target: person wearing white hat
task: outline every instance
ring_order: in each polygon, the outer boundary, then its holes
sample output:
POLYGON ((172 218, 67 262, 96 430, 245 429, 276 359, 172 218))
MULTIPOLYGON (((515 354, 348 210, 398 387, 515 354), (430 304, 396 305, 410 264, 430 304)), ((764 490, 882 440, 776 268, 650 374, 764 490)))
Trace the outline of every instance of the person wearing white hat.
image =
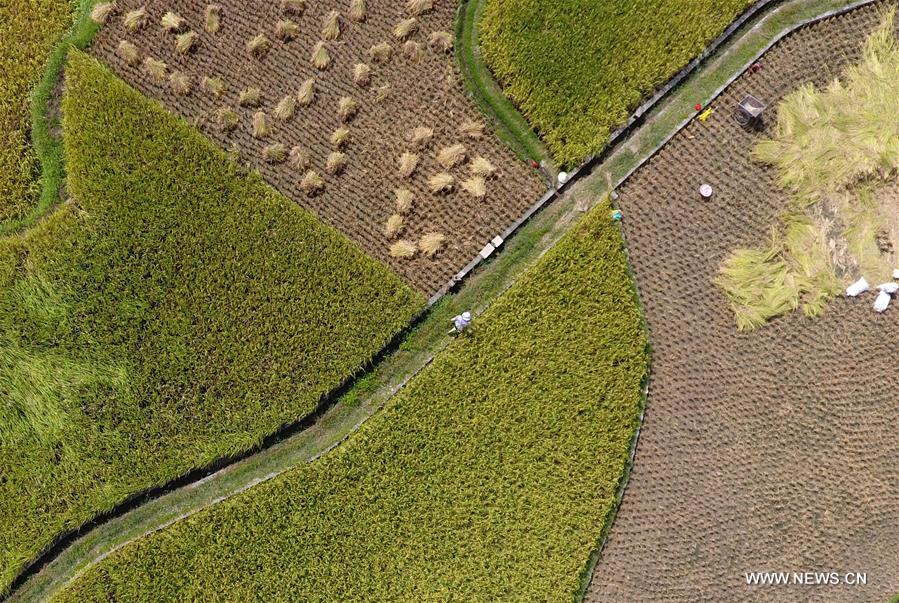
POLYGON ((453 328, 450 334, 455 334, 462 333, 470 325, 472 317, 471 313, 469 311, 465 311, 458 315, 452 318, 453 328))

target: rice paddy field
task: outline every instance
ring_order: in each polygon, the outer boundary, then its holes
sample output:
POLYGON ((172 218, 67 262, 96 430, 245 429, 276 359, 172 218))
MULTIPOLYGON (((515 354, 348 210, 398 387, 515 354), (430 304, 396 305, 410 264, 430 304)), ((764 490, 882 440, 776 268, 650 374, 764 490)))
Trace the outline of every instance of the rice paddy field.
MULTIPOLYGON (((896 0, 880 0, 789 34, 618 187, 614 210, 609 199, 593 205, 599 186, 579 185, 518 246, 493 282, 470 329, 452 340, 442 329, 415 367, 401 366, 370 411, 320 457, 248 480, 169 524, 131 526, 136 540, 105 541, 47 580, 54 601, 682 601, 806 600, 869 601, 899 592, 897 494, 895 310, 872 312, 873 292, 852 300, 839 294, 859 276, 887 282, 899 260, 899 24, 896 0), (868 573, 869 588, 819 587, 765 591, 746 584, 745 571, 822 569, 868 573), (749 93, 768 105, 761 122, 744 128, 733 118, 737 103, 749 93), (714 186, 710 199, 697 195, 701 183, 714 186)), ((463 269, 540 198, 546 182, 501 143, 461 82, 454 57, 456 2, 445 0, 281 0, 274 2, 183 0, 0 0, 0 30, 10 42, 0 56, 0 394, 0 596, 60 538, 149 489, 249 451, 281 428, 313 416, 376 358, 454 283, 463 269)), ((484 57, 506 92, 564 167, 597 153, 629 114, 753 4, 751 0, 484 1, 480 32, 484 57)), ((483 292, 476 282, 449 305, 483 292)))
POLYGON ((648 365, 647 342, 618 232, 604 203, 483 314, 471 332, 455 342, 345 443, 327 455, 117 551, 77 579, 56 601, 306 600, 343 601, 467 601, 572 600, 578 593, 600 534, 612 508, 638 418, 648 365))
MULTIPOLYGON (((899 554, 897 425, 895 336, 899 322, 894 306, 881 315, 873 310, 874 292, 854 299, 839 295, 814 316, 787 311, 752 330, 738 331, 731 300, 716 283, 733 250, 767 245, 786 212, 796 210, 795 197, 800 187, 815 181, 814 194, 855 194, 834 182, 846 157, 856 157, 854 138, 840 129, 854 123, 852 107, 832 107, 821 117, 828 98, 854 89, 855 107, 868 107, 867 94, 894 107, 872 117, 896 144, 895 119, 899 106, 890 69, 899 45, 897 22, 883 19, 885 9, 897 7, 895 2, 879 2, 805 28, 784 39, 761 58, 762 69, 744 73, 712 105, 714 112, 706 123, 695 119, 621 187, 619 201, 629 256, 646 314, 653 350, 653 374, 636 459, 622 503, 585 598, 591 602, 654 600, 703 601, 887 601, 899 588, 895 562, 899 554), (867 585, 748 587, 744 574, 753 571, 801 571, 805 569, 867 573, 867 585), (734 107, 748 93, 769 104, 761 129, 742 129, 733 118, 734 107), (803 178, 784 179, 784 166, 754 149, 775 142, 803 178), (797 89, 805 98, 803 127, 785 139, 784 121, 796 112, 797 89), (704 202, 697 192, 703 181, 714 185, 714 197, 704 202), (843 142, 837 154, 819 143, 833 136, 843 142), (823 162, 834 167, 821 179, 814 168, 823 162), (807 150, 797 162, 794 145, 807 150), (861 84, 852 77, 867 73, 861 84)), ((887 152, 877 169, 850 181, 870 186, 895 202, 896 171, 887 152)), ((841 285, 866 272, 864 265, 848 263, 841 285)), ((865 152, 877 150, 879 137, 866 137, 865 152)), ((850 207, 865 207, 865 195, 849 199, 850 207)), ((866 163, 853 158, 850 173, 866 163)), ((890 238, 884 224, 881 241, 890 238)))
POLYGON ((6 0, 0 3, 0 37, 7 42, 0 51, 0 130, 3 134, 0 138, 0 224, 23 217, 37 202, 40 195, 39 177, 41 168, 31 141, 31 113, 30 94, 40 79, 44 64, 51 50, 72 24, 78 0, 30 0, 23 2, 6 0))
POLYGON ((581 0, 487 0, 481 23, 481 44, 485 60, 501 84, 505 93, 519 108, 549 148, 556 161, 563 166, 574 166, 604 147, 611 132, 624 123, 636 107, 696 56, 741 13, 753 4, 753 0, 618 0, 585 3, 581 0))
POLYGON ((135 492, 167 481, 215 459, 247 449, 284 424, 302 418, 382 348, 424 306, 424 298, 334 230, 264 184, 258 175, 246 173, 194 129, 121 81, 91 57, 73 51, 67 68, 63 120, 70 200, 32 230, 0 240, 0 391, 4 400, 0 417, 0 534, 3 589, 18 571, 63 531, 72 529, 135 492))
POLYGON ((194 124, 215 142, 261 173, 276 189, 348 236, 372 257, 384 262, 414 288, 428 296, 442 291, 450 279, 533 204, 545 187, 529 167, 516 159, 497 139, 462 86, 452 54, 455 3, 328 0, 292 4, 256 3, 251 7, 239 0, 225 0, 211 5, 204 0, 176 0, 146 4, 138 0, 120 0, 90 50, 126 81, 194 124), (168 13, 175 22, 167 26, 162 23, 168 13))

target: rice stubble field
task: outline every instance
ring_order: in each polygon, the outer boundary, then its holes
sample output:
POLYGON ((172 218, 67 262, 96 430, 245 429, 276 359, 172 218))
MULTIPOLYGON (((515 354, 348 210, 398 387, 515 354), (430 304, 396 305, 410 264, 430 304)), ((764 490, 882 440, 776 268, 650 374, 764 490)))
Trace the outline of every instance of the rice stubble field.
POLYGON ((645 419, 627 490, 585 599, 591 602, 655 600, 778 601, 883 601, 899 589, 895 567, 899 546, 897 444, 895 426, 899 420, 895 391, 899 388, 894 341, 899 319, 894 307, 881 316, 871 309, 872 299, 835 299, 817 319, 792 313, 750 333, 738 333, 727 299, 714 283, 723 261, 734 248, 755 246, 767 238, 791 195, 778 184, 778 169, 750 157, 759 139, 772 136, 777 102, 804 83, 825 87, 848 66, 859 62, 866 37, 880 23, 883 9, 896 3, 884 1, 810 26, 788 37, 761 58, 762 70, 744 73, 712 106, 716 110, 708 122, 693 121, 620 188, 620 200, 629 255, 645 309, 653 350, 653 374, 645 419), (743 572, 803 570, 867 571, 869 587, 747 587, 743 572), (731 116, 737 101, 750 92, 770 104, 763 132, 744 131, 731 116), (706 181, 716 188, 712 200, 702 202, 697 188, 706 181))
POLYGON ((237 0, 226 0, 212 4, 199 0, 142 3, 137 0, 123 0, 98 36, 91 50, 126 81, 199 127, 210 138, 261 173, 268 183, 348 236, 373 257, 384 262, 426 296, 436 293, 464 266, 536 201, 544 188, 539 179, 495 137, 463 87, 452 58, 454 2, 337 2, 257 3, 250 7, 237 0), (146 12, 139 26, 125 24, 127 16, 142 9, 146 12), (166 30, 163 18, 170 13, 181 21, 166 30), (210 9, 216 16, 213 28, 208 22, 210 9), (178 39, 188 46, 179 50, 178 39))

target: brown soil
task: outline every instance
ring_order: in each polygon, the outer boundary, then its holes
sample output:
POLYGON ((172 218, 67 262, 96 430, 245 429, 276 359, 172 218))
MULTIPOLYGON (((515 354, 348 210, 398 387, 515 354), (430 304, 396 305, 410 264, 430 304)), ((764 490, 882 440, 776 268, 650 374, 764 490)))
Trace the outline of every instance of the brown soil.
POLYGON ((407 16, 404 1, 367 0, 367 17, 364 23, 351 22, 346 15, 350 0, 310 0, 303 16, 285 15, 276 1, 215 0, 222 7, 221 30, 215 35, 203 31, 205 0, 147 0, 149 19, 145 27, 134 34, 122 25, 121 14, 145 3, 138 0, 125 0, 94 42, 92 52, 110 65, 122 78, 195 124, 226 150, 237 149, 241 159, 258 170, 270 184, 346 234, 371 255, 385 262, 413 286, 428 295, 438 291, 490 241, 523 213, 541 195, 541 182, 487 130, 481 139, 468 138, 457 131, 466 120, 485 122, 459 81, 452 54, 428 49, 428 36, 435 31, 452 32, 456 4, 447 0, 435 1, 435 10, 418 18, 418 31, 408 39, 418 42, 423 51, 418 61, 403 55, 403 43, 393 36, 393 27, 407 16), (467 148, 469 158, 483 154, 498 170, 487 182, 487 196, 479 201, 459 187, 469 176, 467 162, 448 170, 457 180, 453 193, 432 195, 427 186, 428 177, 444 170, 434 158, 439 149, 460 142, 467 148), (435 258, 396 259, 388 256, 390 241, 383 233, 385 223, 394 210, 394 189, 403 185, 415 192, 416 206, 406 217, 406 230, 400 237, 416 243, 424 233, 437 232, 446 235, 446 244, 435 258), (188 96, 175 96, 168 85, 154 85, 141 67, 131 67, 116 55, 116 47, 123 38, 135 44, 143 57, 150 55, 191 76, 196 89, 188 96), (304 147, 311 154, 312 166, 325 180, 324 192, 311 198, 298 187, 303 174, 285 164, 269 165, 262 160, 263 147, 276 142, 304 147), (348 166, 341 175, 328 175, 325 170, 326 157, 334 150, 329 137, 339 127, 338 102, 345 95, 358 100, 359 114, 349 122, 348 166), (420 163, 411 180, 403 181, 397 176, 399 155, 412 149, 405 136, 416 125, 434 128, 434 140, 420 154, 420 163), (159 20, 168 9, 177 12, 200 34, 200 46, 186 58, 175 51, 175 35, 163 31, 159 20), (279 123, 271 114, 282 97, 296 93, 303 81, 310 77, 316 80, 316 99, 310 107, 298 107, 293 119, 279 123), (339 40, 326 43, 332 62, 324 72, 311 66, 312 47, 321 40, 324 17, 332 10, 341 11, 339 40), (230 134, 221 131, 215 123, 216 110, 227 104, 240 114, 240 126, 230 134), (252 137, 252 115, 260 109, 267 113, 274 135, 262 141, 252 137), (272 39, 272 49, 262 60, 251 58, 245 44, 260 32, 272 39), (300 36, 289 42, 278 41, 274 34, 275 22, 288 17, 299 25, 300 36), (238 107, 238 93, 249 86, 264 91, 262 109, 238 107), (198 85, 203 76, 219 76, 226 82, 226 92, 219 100, 198 85), (393 57, 383 66, 369 60, 368 48, 389 41, 393 57), (357 61, 371 65, 371 84, 364 89, 354 84, 352 70, 357 61), (384 100, 376 101, 379 88, 390 83, 390 91, 384 100))
POLYGON ((741 96, 751 92, 772 105, 803 82, 827 85, 848 62, 858 61, 865 36, 879 21, 879 7, 870 7, 809 27, 787 38, 763 58, 764 70, 742 76, 714 105, 716 112, 708 123, 693 122, 621 188, 623 227, 653 341, 653 371, 646 416, 629 485, 588 591, 586 601, 884 601, 899 590, 899 373, 896 358, 899 306, 879 315, 872 310, 873 297, 834 300, 823 317, 811 321, 795 313, 749 334, 738 334, 726 298, 711 282, 723 260, 735 247, 761 245, 789 197, 775 185, 775 170, 751 161, 748 152, 762 133, 744 132, 730 116, 741 96), (746 586, 744 571, 867 571, 867 587, 746 586), (707 181, 717 190, 711 201, 702 202, 696 189, 707 181))

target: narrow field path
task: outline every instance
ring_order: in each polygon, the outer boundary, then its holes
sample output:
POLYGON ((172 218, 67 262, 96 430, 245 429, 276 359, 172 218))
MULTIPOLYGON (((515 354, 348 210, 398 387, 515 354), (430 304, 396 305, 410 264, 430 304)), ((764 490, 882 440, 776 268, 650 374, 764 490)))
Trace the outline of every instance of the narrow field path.
MULTIPOLYGON (((127 544, 275 476, 301 463, 311 461, 347 437, 446 345, 447 319, 462 309, 482 310, 564 234, 583 212, 593 206, 600 196, 621 181, 694 116, 693 104, 711 99, 724 85, 774 39, 807 20, 852 3, 838 0, 791 0, 761 18, 729 44, 649 115, 644 125, 594 169, 589 177, 579 181, 527 224, 504 247, 503 252, 475 273, 458 294, 449 295, 436 305, 425 320, 393 356, 387 358, 312 427, 268 449, 197 482, 150 500, 128 513, 112 519, 81 536, 11 595, 9 601, 43 601, 89 566, 127 544)), ((461 10, 471 10, 483 5, 484 0, 470 0, 461 10)))

